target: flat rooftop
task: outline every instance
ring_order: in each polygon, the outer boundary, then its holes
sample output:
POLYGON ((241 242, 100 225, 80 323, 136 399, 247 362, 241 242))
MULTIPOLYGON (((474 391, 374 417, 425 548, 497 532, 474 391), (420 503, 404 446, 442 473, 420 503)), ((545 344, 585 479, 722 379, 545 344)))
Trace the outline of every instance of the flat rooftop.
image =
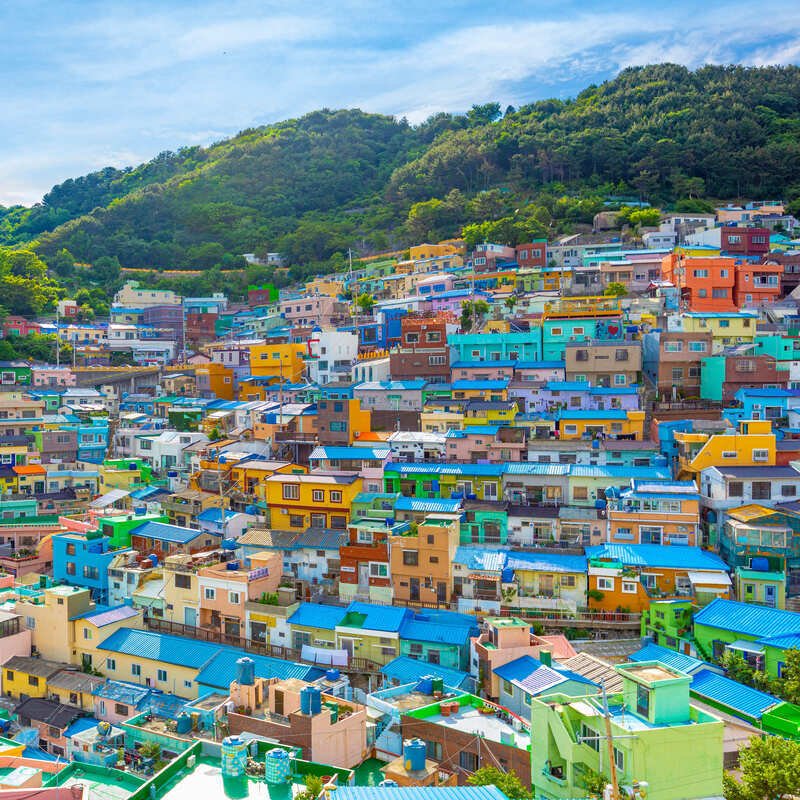
POLYGON ((479 735, 491 741, 511 745, 523 750, 531 746, 531 738, 528 732, 516 729, 509 723, 494 714, 484 714, 470 705, 460 707, 459 713, 443 716, 439 713, 425 718, 426 721, 462 732, 479 735), (513 735, 513 745, 507 740, 513 735))

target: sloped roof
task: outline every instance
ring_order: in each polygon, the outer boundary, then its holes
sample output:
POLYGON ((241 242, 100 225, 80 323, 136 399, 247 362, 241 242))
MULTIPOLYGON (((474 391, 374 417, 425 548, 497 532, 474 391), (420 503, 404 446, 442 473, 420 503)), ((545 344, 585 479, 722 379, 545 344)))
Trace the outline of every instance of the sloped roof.
POLYGON ((793 612, 752 604, 718 598, 694 614, 694 623, 717 628, 755 637, 762 641, 775 637, 783 637, 800 635, 800 614, 793 612))
POLYGON ((120 628, 100 643, 97 649, 198 669, 202 667, 219 652, 221 646, 188 638, 128 628, 120 628))
POLYGON ((691 570, 718 570, 726 572, 730 569, 726 563, 716 555, 692 546, 643 544, 627 544, 607 543, 602 545, 586 547, 586 554, 589 559, 609 559, 618 561, 628 566, 657 567, 691 570))
POLYGON ((381 668, 381 673, 391 679, 396 679, 402 684, 415 682, 425 676, 431 675, 442 678, 445 685, 460 689, 471 681, 470 676, 464 672, 404 656, 399 656, 389 662, 381 668))
POLYGON ((751 718, 760 719, 764 712, 782 702, 776 697, 744 685, 708 669, 699 670, 694 676, 690 688, 690 693, 702 699, 713 701, 751 718))
POLYGON ((686 673, 691 674, 709 666, 701 660, 693 657, 649 642, 640 650, 630 656, 630 660, 635 662, 646 661, 658 661, 670 667, 686 673))

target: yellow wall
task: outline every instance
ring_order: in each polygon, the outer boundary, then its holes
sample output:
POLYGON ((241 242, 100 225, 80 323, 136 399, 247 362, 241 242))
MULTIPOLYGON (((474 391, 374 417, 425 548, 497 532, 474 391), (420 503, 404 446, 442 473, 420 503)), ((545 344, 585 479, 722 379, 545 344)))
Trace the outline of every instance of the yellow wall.
POLYGON ((106 651, 97 651, 98 656, 94 665, 106 678, 121 680, 145 685, 148 678, 152 686, 188 699, 195 699, 198 695, 198 689, 195 679, 200 670, 170 664, 163 662, 106 651), (164 669, 167 673, 167 681, 158 680, 158 669, 164 669), (108 669, 106 662, 107 657, 115 660, 115 669, 108 669), (132 667, 135 663, 140 669, 140 675, 134 675, 132 667), (191 685, 186 687, 184 681, 189 681, 191 685))
POLYGON ((3 693, 17 699, 23 694, 29 697, 40 698, 47 696, 47 682, 45 677, 29 675, 28 673, 17 670, 10 671, 6 666, 2 666, 2 683, 3 693))
POLYGON ((581 439, 585 433, 592 433, 591 429, 595 429, 601 425, 605 435, 633 435, 636 440, 643 440, 645 412, 641 411, 627 411, 627 419, 613 419, 603 418, 603 411, 598 411, 596 417, 587 419, 566 419, 559 422, 560 439, 568 440, 581 439), (567 432, 567 426, 574 426, 574 431, 567 432), (613 427, 619 424, 619 428, 613 427))
POLYGON ((268 377, 280 380, 282 375, 284 381, 295 383, 302 379, 305 371, 305 363, 302 357, 308 352, 304 344, 285 343, 281 344, 269 344, 251 345, 250 350, 250 361, 251 373, 253 377, 268 377))
POLYGON ((740 421, 738 433, 732 434, 720 434, 709 437, 705 444, 686 467, 693 472, 699 472, 703 469, 714 466, 720 467, 729 466, 774 466, 776 457, 776 439, 771 427, 770 421, 740 421), (767 460, 754 461, 753 450, 767 450, 767 460), (723 456, 723 453, 735 454, 735 456, 723 456))
POLYGON ((270 513, 272 527, 285 530, 304 530, 309 526, 311 513, 324 513, 326 517, 326 527, 330 527, 330 515, 342 515, 349 522, 352 499, 362 490, 362 478, 358 478, 350 484, 328 482, 318 479, 313 475, 287 476, 275 475, 265 483, 266 500, 270 513), (299 498, 295 499, 285 499, 283 489, 284 485, 294 485, 298 487, 299 498), (291 515, 304 517, 302 524, 292 526, 291 515), (341 493, 341 502, 336 502, 331 499, 331 491, 341 493), (322 497, 314 497, 314 491, 323 492, 322 497), (287 514, 282 513, 282 509, 287 509, 287 514))

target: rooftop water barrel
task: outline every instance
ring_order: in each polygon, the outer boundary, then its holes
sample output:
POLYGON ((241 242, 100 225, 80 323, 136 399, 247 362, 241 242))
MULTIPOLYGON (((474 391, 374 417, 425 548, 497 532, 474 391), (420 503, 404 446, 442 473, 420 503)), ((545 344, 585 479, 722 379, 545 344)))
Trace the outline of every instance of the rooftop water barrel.
POLYGON ((223 778, 228 777, 240 777, 245 774, 245 770, 247 758, 247 743, 237 736, 230 736, 223 739, 221 747, 221 771, 223 778))
POLYGON ((302 689, 300 693, 300 697, 301 713, 308 715, 312 715, 319 714, 321 710, 321 691, 318 687, 308 686, 302 689))
POLYGON ((191 717, 185 711, 178 714, 176 721, 176 732, 179 734, 188 734, 191 730, 192 726, 191 717))
POLYGON ((662 455, 657 455, 654 459, 654 465, 657 467, 666 467, 668 464, 668 460, 666 456, 662 455))
POLYGON ((340 676, 340 671, 337 669, 330 669, 326 671, 325 676, 328 681, 334 682, 339 680, 340 676))
POLYGON ((432 694, 433 690, 432 685, 433 676, 422 676, 415 690, 423 694, 428 695, 432 694))
POLYGON ((139 516, 145 515, 146 513, 146 507, 142 506, 140 506, 134 509, 134 515, 139 516))
POLYGON ((245 656, 240 658, 236 662, 236 668, 237 682, 241 685, 254 685, 255 677, 255 662, 250 658, 245 656))
POLYGON ((237 544, 235 539, 229 538, 224 538, 221 543, 221 548, 224 550, 228 550, 233 551, 237 549, 237 544))
POLYGON ((751 570, 759 572, 769 572, 769 560, 765 557, 753 557, 751 560, 751 570))
POLYGON ((396 781, 389 779, 384 779, 377 785, 382 788, 391 787, 399 787, 396 781))
POLYGON ((273 785, 284 784, 288 783, 291 775, 291 760, 287 751, 279 748, 274 748, 266 753, 265 760, 265 779, 268 784, 273 785))
POLYGON ((504 583, 509 583, 513 581, 514 577, 514 569, 507 567, 502 569, 501 574, 501 581, 504 583))
POLYGON ((236 571, 240 568, 240 563, 238 560, 234 560, 226 563, 226 569, 229 571, 236 571))
POLYGON ((432 679, 432 688, 433 692, 443 692, 444 686, 443 679, 437 676, 432 679))
POLYGON ((601 442, 597 439, 593 439, 591 445, 592 449, 599 449, 600 443, 601 442))
POLYGON ((155 554, 150 554, 147 558, 151 563, 153 567, 159 566, 158 565, 159 561, 158 560, 158 556, 155 554))
POLYGON ((421 771, 425 769, 426 753, 426 745, 424 741, 415 737, 414 739, 405 740, 403 744, 403 761, 406 770, 412 772, 421 771))
POLYGON ((167 472, 167 476, 170 478, 174 478, 178 476, 178 475, 177 471, 172 470, 167 472))

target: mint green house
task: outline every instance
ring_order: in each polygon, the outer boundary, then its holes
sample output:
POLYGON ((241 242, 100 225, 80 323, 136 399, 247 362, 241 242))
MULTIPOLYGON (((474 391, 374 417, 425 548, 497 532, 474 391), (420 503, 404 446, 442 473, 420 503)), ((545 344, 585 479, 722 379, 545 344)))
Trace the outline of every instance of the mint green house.
POLYGON ((112 550, 131 546, 130 531, 148 521, 168 523, 169 519, 166 515, 152 514, 137 514, 126 513, 117 515, 97 518, 97 528, 102 535, 110 538, 109 546, 112 550))
POLYGON ((505 510, 475 501, 467 501, 460 526, 460 541, 461 545, 480 544, 503 545, 507 543, 508 535, 508 516, 505 510))
POLYGON ((717 402, 722 402, 723 386, 725 379, 725 365, 726 359, 724 355, 706 357, 701 360, 701 371, 700 394, 701 399, 717 402))
MULTIPOLYGON (((716 717, 691 705, 689 692, 691 677, 658 661, 647 661, 615 666, 622 687, 608 697, 613 755, 619 785, 630 788, 634 781, 647 782, 647 800, 688 800, 720 796, 722 792, 723 758, 723 722, 716 717)), ((533 698, 531 707, 532 779, 535 798, 562 799, 587 797, 593 777, 599 774, 609 779, 610 771, 605 725, 600 697, 587 697, 578 700, 567 695, 554 694, 544 699, 533 698)))
POLYGON ((689 641, 691 637, 692 611, 692 600, 665 599, 661 600, 652 599, 648 608, 642 611, 641 620, 641 637, 650 637, 655 644, 674 650, 685 652, 684 644, 690 649, 689 641))
POLYGON ((781 570, 765 571, 758 571, 740 566, 736 567, 734 584, 736 591, 736 597, 747 603, 755 603, 781 609, 785 609, 786 595, 786 573, 781 570))
POLYGON ((520 361, 538 361, 542 359, 541 328, 534 328, 529 332, 501 332, 456 334, 448 337, 448 344, 452 349, 451 363, 459 361, 504 361, 513 359, 520 361))

